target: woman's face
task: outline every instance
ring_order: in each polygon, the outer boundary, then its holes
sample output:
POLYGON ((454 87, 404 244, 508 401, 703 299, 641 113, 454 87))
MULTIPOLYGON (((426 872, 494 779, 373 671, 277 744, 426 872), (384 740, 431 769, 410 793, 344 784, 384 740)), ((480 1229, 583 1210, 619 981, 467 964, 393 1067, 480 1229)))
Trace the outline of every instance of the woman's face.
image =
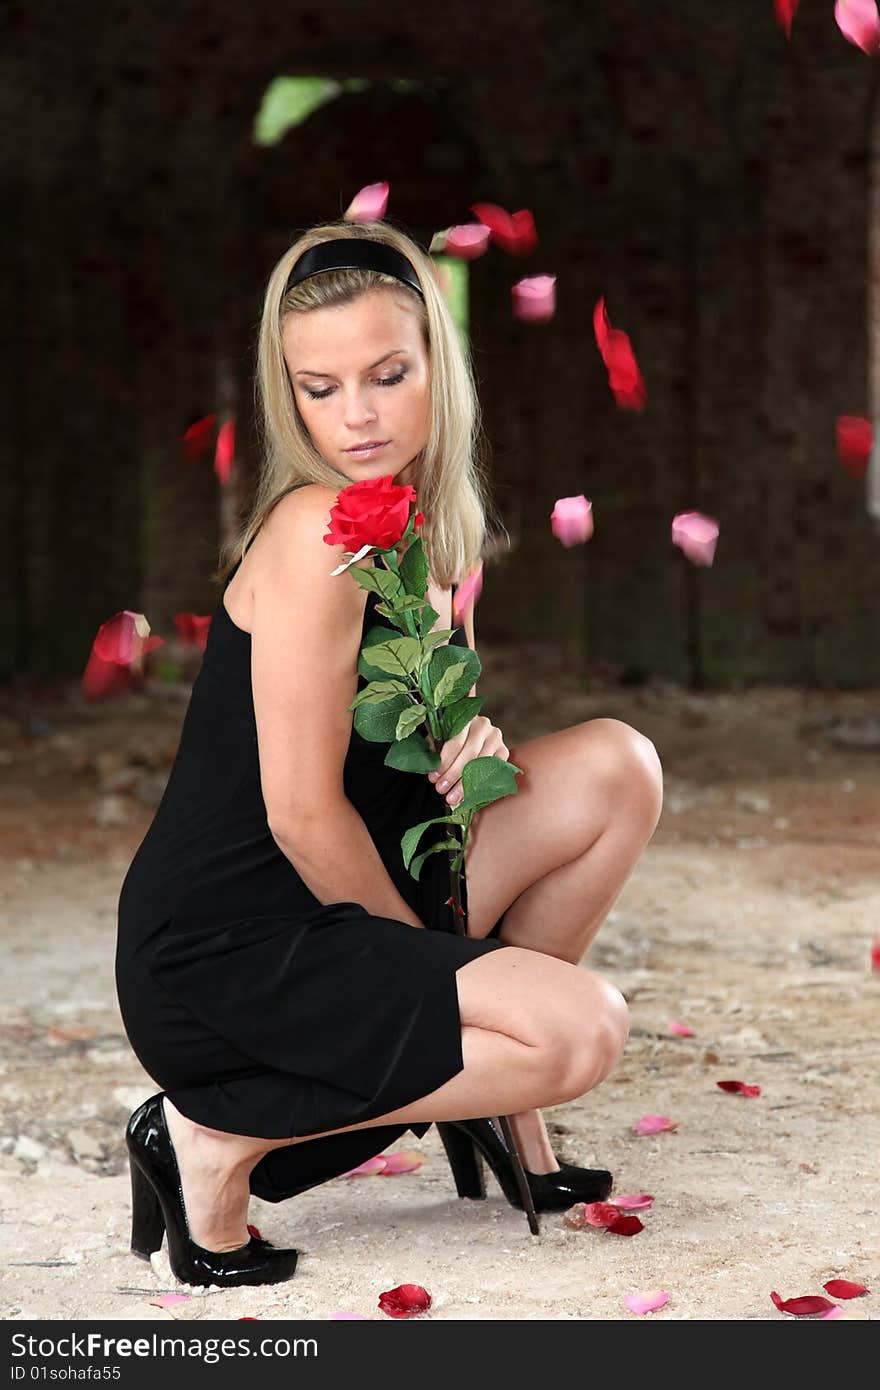
POLYGON ((287 315, 282 326, 282 347, 297 404, 313 444, 325 460, 355 482, 391 474, 397 484, 414 483, 414 462, 426 443, 429 427, 429 363, 423 340, 419 310, 390 288, 368 291, 347 304, 287 315), (354 446, 376 443, 382 446, 365 452, 352 452, 354 446))

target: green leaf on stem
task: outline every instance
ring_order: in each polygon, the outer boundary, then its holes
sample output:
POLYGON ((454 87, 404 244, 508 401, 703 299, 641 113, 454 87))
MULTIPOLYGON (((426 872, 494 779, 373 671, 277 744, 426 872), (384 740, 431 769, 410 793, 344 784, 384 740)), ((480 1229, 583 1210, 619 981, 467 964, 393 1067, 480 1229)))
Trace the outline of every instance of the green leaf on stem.
POLYGON ((424 653, 423 660, 423 665, 427 665, 431 654, 438 645, 447 641, 456 629, 439 629, 422 636, 422 645, 424 653))
POLYGON ((399 577, 383 567, 378 566, 367 568, 356 566, 351 566, 350 571, 362 588, 376 592, 386 599, 392 599, 400 592, 401 584, 399 577))
POLYGON ((366 741, 391 743, 395 739, 397 723, 401 713, 412 704, 409 695, 397 695, 378 703, 364 703, 355 710, 353 722, 356 730, 366 741))
POLYGON ((433 699, 435 707, 439 708, 449 703, 450 699, 450 693, 456 686, 457 682, 466 668, 464 662, 457 662, 447 666, 433 690, 433 699))
POLYGON ((452 738, 466 726, 480 710, 484 702, 483 697, 467 696, 445 707, 441 716, 442 736, 444 740, 452 738))
POLYGON ((414 675, 420 665, 421 647, 418 639, 410 636, 396 636, 390 639, 371 646, 369 659, 371 665, 386 673, 398 678, 414 675))
POLYGON ((384 760, 386 766, 412 772, 428 772, 440 766, 440 756, 431 750, 424 736, 418 733, 413 733, 399 742, 392 743, 384 760))
POLYGON ((431 628, 440 616, 436 609, 433 608, 430 603, 426 601, 425 605, 420 614, 416 620, 419 634, 423 641, 428 640, 431 628))
POLYGON ((510 762, 492 755, 473 759, 464 765, 461 778, 463 791, 462 800, 456 805, 456 810, 476 811, 493 802, 518 791, 514 774, 524 771, 510 762))
POLYGON ((373 647, 397 638, 399 634, 392 628, 388 627, 383 624, 378 623, 371 626, 365 634, 357 667, 358 673, 368 680, 380 680, 387 679, 388 672, 372 664, 369 654, 373 647))
POLYGON ((423 863, 430 855, 439 851, 449 849, 460 849, 459 843, 454 839, 448 839, 432 846, 414 859, 410 867, 410 872, 413 877, 418 880, 423 863))
POLYGON ((376 704, 384 701, 394 694, 406 694, 410 687, 402 681, 396 680, 377 680, 371 682, 357 694, 346 709, 353 710, 365 703, 376 704))
POLYGON ((444 645, 437 647, 432 654, 427 667, 427 676, 430 688, 435 690, 449 667, 455 665, 463 668, 447 690, 445 696, 445 704, 451 704, 466 696, 481 674, 481 664, 477 653, 471 648, 444 645))
POLYGON ((401 741, 406 738, 424 722, 427 717, 427 710, 423 704, 419 703, 411 706, 400 713, 395 730, 395 739, 401 741))
POLYGON ((447 815, 427 820, 408 829, 401 839, 404 866, 408 867, 411 859, 424 832, 429 826, 436 824, 450 824, 450 819, 447 815))
POLYGON ((409 546, 400 563, 399 568, 400 576, 407 593, 423 599, 426 592, 428 576, 428 566, 421 537, 417 537, 409 546))

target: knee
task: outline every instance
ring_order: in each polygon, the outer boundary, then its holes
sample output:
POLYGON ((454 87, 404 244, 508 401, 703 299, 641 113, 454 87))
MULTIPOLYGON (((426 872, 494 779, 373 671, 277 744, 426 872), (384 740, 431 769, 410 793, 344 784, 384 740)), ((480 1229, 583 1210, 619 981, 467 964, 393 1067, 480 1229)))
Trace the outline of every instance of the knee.
POLYGON ((592 769, 600 768, 612 795, 617 801, 631 808, 634 800, 650 821, 652 833, 660 817, 663 798, 663 774, 661 762, 653 741, 629 724, 615 718, 599 718, 584 722, 582 726, 585 732, 585 754, 592 769))
POLYGON ((600 1083, 613 1069, 623 1052, 629 1034, 629 1011, 624 997, 614 985, 591 972, 583 971, 587 1008, 578 1011, 578 1022, 567 1030, 560 1040, 557 1070, 560 1092, 559 1101, 568 1101, 576 1099, 600 1083))

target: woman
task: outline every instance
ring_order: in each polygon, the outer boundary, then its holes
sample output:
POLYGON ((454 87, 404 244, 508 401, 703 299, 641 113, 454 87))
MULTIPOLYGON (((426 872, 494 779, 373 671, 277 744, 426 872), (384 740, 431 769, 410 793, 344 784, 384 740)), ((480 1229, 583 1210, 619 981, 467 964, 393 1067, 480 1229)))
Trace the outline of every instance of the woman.
MULTIPOLYGON (((167 1232, 171 1268, 182 1281, 220 1285, 275 1282, 292 1276, 298 1254, 247 1236, 248 1193, 278 1202, 355 1166, 410 1129, 420 1137, 437 1121, 460 1195, 483 1196, 481 1156, 488 1160, 511 1204, 520 1205, 508 1152, 488 1116, 509 1115, 536 1210, 557 1210, 608 1195, 612 1175, 556 1162, 539 1109, 583 1096, 610 1072, 627 1038, 626 1006, 617 989, 578 963, 654 831, 661 807, 661 771, 652 743, 619 720, 597 719, 506 749, 501 731, 482 713, 443 746, 438 780, 384 767, 384 747, 360 739, 347 706, 365 682, 356 669, 362 636, 374 619, 375 596, 335 569, 343 555, 323 542, 336 494, 353 481, 387 476, 416 487, 437 626, 450 629, 454 584, 477 564, 487 535, 482 480, 475 453, 477 411, 472 376, 427 254, 391 225, 339 223, 312 228, 280 258, 268 281, 259 338, 258 379, 265 457, 252 511, 226 557, 236 555, 215 613, 164 797, 126 875, 119 901, 117 985, 124 1024, 135 1054, 163 1090, 134 1112, 126 1131, 133 1187, 132 1250, 148 1258, 167 1232), (517 793, 485 807, 473 820, 465 860, 468 936, 452 930, 448 855, 431 854, 416 881, 402 863, 401 834, 461 798, 461 770, 470 759, 492 753, 521 767, 517 793)), ((450 641, 473 645, 471 618, 450 641)))

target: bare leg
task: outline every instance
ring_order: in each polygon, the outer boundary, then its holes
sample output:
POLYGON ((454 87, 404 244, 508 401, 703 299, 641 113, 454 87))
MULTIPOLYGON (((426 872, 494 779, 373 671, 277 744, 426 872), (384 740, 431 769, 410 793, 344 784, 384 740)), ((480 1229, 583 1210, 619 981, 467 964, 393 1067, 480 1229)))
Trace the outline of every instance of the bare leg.
MULTIPOLYGON (((577 965, 631 875, 658 822, 662 805, 662 771, 652 743, 620 721, 599 719, 512 748, 509 760, 524 769, 523 793, 484 809, 475 825, 467 863, 470 935, 485 935, 500 912, 496 897, 499 884, 512 881, 504 863, 499 869, 498 853, 516 857, 520 874, 524 857, 545 870, 523 889, 506 910, 499 937, 505 943, 548 954, 577 965), (489 824, 489 814, 496 808, 520 813, 519 831, 513 824, 489 824), (566 853, 581 840, 574 855, 566 853), (556 834, 564 821, 566 834, 556 834)), ((537 1174, 559 1170, 540 1110, 533 1109, 509 1116, 526 1169, 537 1174)))
MULTIPOLYGON (((592 1088, 608 1074, 622 1050, 627 1033, 627 1010, 619 991, 595 974, 543 955, 536 959, 513 947, 475 959, 455 972, 462 1024, 463 1069, 436 1090, 408 1106, 365 1122, 322 1133, 333 1133, 385 1125, 511 1113, 561 1103, 592 1088)), ((246 1242, 248 1176, 264 1153, 322 1135, 273 1140, 206 1129, 180 1113, 166 1096, 165 1115, 179 1168, 191 1238, 211 1250, 229 1250, 246 1242)))

